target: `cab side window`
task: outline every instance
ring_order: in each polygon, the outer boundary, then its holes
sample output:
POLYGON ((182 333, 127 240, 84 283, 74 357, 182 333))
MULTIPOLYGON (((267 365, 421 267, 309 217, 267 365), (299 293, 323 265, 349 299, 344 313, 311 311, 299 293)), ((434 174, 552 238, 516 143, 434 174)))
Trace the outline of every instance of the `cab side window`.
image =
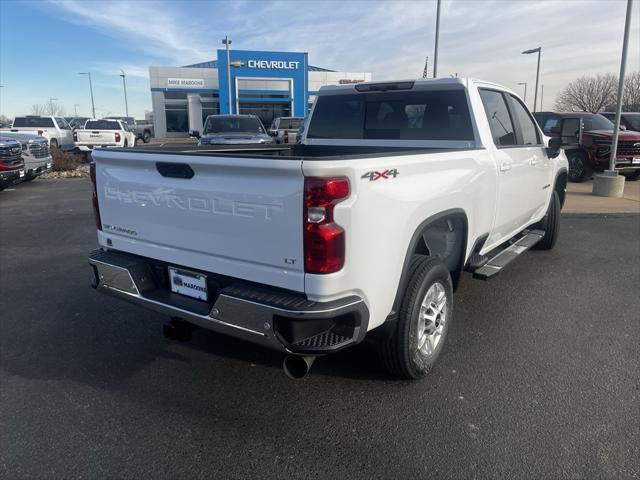
POLYGON ((517 145, 514 127, 504 96, 501 92, 490 90, 480 89, 480 95, 489 124, 495 145, 501 147, 517 145))

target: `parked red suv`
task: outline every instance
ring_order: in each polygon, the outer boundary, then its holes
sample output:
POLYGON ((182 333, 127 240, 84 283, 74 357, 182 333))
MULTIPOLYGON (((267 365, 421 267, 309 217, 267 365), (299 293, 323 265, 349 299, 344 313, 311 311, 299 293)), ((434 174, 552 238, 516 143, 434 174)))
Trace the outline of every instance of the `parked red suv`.
MULTIPOLYGON (((633 131, 640 132, 640 113, 636 112, 622 112, 621 117, 621 124, 628 130, 633 131)), ((613 122, 615 121, 615 112, 601 112, 601 115, 613 122)))
MULTIPOLYGON (((582 182, 591 178, 593 173, 607 169, 609 165, 614 124, 600 114, 580 112, 561 113, 551 112, 537 112, 533 114, 545 134, 552 137, 557 137, 561 135, 561 120, 569 118, 579 119, 582 126, 579 144, 575 149, 565 150, 569 163, 569 180, 573 182, 582 182)), ((640 176, 640 132, 628 131, 620 131, 616 159, 616 170, 620 171, 629 180, 637 180, 640 176)))

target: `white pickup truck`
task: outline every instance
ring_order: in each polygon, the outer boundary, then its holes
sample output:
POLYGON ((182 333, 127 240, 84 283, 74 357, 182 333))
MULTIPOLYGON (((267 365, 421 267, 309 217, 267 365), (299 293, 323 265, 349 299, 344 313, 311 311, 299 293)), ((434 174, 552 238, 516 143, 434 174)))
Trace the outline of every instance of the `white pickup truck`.
POLYGON ((74 146, 72 127, 61 117, 49 116, 29 115, 15 117, 11 128, 5 129, 0 129, 10 132, 36 135, 44 137, 48 140, 51 148, 60 148, 64 150, 71 150, 74 146))
POLYGON ((564 138, 547 139, 519 97, 513 92, 495 84, 469 79, 422 80, 322 87, 299 145, 240 147, 210 146, 95 150, 93 157, 94 205, 100 248, 90 254, 95 289, 173 317, 165 326, 165 336, 187 339, 193 324, 284 352, 284 371, 293 378, 305 376, 315 357, 351 347, 367 337, 378 345, 383 362, 392 373, 403 378, 419 378, 427 374, 442 351, 453 314, 453 294, 465 270, 478 279, 490 279, 529 248, 552 249, 559 235, 560 210, 564 202, 568 163, 561 146, 575 143, 578 124, 563 124, 564 138))
POLYGON ((130 130, 127 124, 121 120, 109 119, 91 119, 86 121, 83 129, 78 129, 73 132, 73 138, 76 149, 82 152, 90 152, 95 148, 104 147, 123 147, 125 148, 135 146, 136 140, 136 134, 130 130))

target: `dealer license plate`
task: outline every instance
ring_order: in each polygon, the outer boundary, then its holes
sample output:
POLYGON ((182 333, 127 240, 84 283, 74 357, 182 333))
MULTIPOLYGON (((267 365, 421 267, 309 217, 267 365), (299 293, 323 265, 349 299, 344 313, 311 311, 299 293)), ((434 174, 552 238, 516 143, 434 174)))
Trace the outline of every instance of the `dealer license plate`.
POLYGON ((201 300, 207 301, 208 299, 206 276, 197 273, 171 267, 168 268, 172 292, 184 295, 201 300))

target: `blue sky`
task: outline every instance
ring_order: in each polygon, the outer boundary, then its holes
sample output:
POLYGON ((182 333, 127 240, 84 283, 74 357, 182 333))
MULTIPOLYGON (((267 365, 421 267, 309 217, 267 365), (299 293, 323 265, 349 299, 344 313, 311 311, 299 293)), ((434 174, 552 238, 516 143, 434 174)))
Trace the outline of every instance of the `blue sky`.
MULTIPOLYGON (((421 77, 425 56, 433 57, 435 1, 238 1, 79 1, 49 0, 28 1, 0 0, 0 85, 0 112, 10 117, 31 112, 32 105, 46 103, 52 96, 72 115, 76 103, 80 115, 90 114, 88 79, 76 72, 91 70, 98 116, 124 114, 124 103, 119 68, 126 71, 130 113, 140 118, 151 106, 147 72, 150 65, 183 65, 214 59, 222 37, 228 33, 237 49, 308 51, 311 64, 337 70, 373 72, 373 79, 421 77)), ((543 45, 541 81, 545 86, 544 107, 550 108, 557 92, 569 81, 582 75, 618 72, 626 1, 536 0, 443 0, 441 28, 439 76, 454 74, 477 77, 500 83, 522 92, 517 82, 529 82, 527 103, 532 106, 536 56, 519 54, 523 50, 543 45)), ((635 1, 628 70, 640 70, 640 4, 635 1)))

